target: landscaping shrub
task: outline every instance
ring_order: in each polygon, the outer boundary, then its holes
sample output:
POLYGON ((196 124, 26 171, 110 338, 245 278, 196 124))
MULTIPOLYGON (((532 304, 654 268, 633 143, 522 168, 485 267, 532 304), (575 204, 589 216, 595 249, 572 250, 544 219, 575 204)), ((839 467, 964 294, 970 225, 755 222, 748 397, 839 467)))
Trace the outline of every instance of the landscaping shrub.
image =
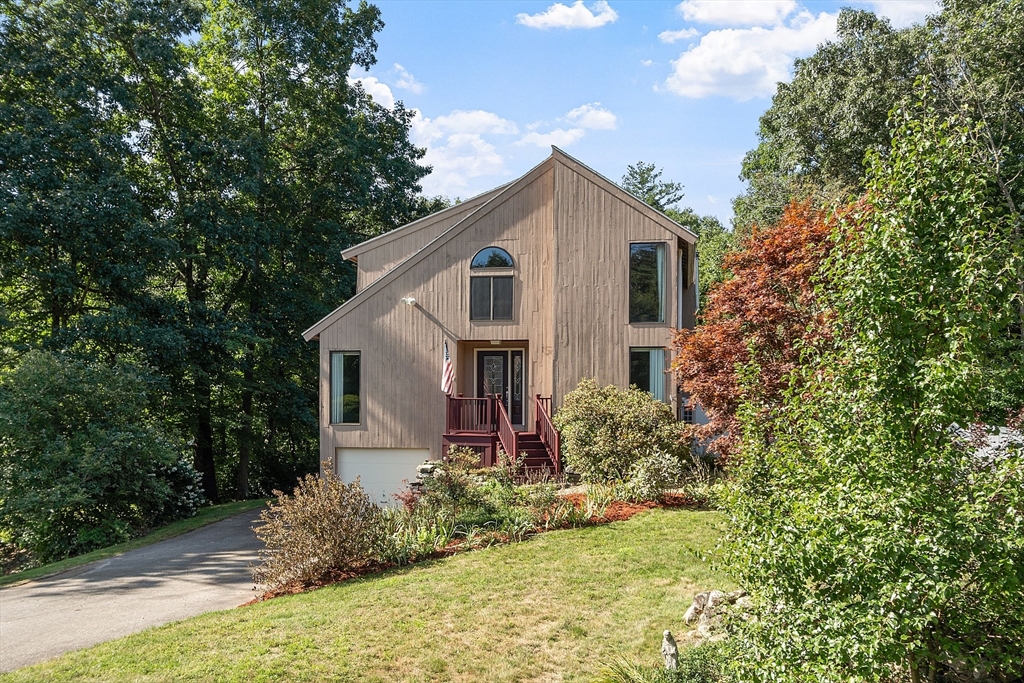
POLYGON ((323 476, 310 474, 301 480, 292 495, 274 492, 278 499, 260 514, 261 525, 255 528, 256 535, 266 545, 259 553, 260 564, 253 570, 256 583, 271 589, 295 582, 308 583, 334 570, 343 571, 362 567, 378 554, 384 530, 381 510, 370 499, 357 480, 350 484, 342 481, 333 471, 333 463, 326 462, 323 476))
POLYGON ((636 389, 621 390, 613 385, 599 388, 593 379, 583 379, 577 388, 568 394, 552 420, 561 433, 562 457, 567 467, 588 482, 628 481, 637 462, 658 452, 681 462, 688 450, 670 406, 653 398, 649 393, 636 389))
POLYGON ((36 351, 27 354, 16 369, 0 378, 0 534, 19 547, 29 550, 38 562, 48 562, 120 542, 142 534, 154 526, 193 515, 204 501, 196 474, 184 455, 183 446, 160 426, 149 406, 150 379, 144 370, 122 362, 112 366, 36 351))
POLYGON ((631 502, 658 501, 665 490, 680 485, 685 477, 683 465, 677 456, 655 449, 636 461, 630 469, 627 479, 620 488, 620 494, 623 499, 631 502))

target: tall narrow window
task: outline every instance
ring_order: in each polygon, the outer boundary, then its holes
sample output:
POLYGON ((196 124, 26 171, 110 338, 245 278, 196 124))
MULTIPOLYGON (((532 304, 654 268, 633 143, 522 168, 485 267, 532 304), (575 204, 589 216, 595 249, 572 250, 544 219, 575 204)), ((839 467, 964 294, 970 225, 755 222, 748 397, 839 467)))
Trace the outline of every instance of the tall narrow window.
POLYGON ((655 399, 665 401, 665 353, 663 348, 630 348, 630 385, 634 385, 641 390, 648 391, 655 399))
POLYGON ((330 420, 332 424, 359 424, 361 413, 360 386, 360 352, 330 352, 330 420))
POLYGON ((665 322, 666 250, 664 243, 635 243, 630 245, 629 302, 630 323, 658 323, 665 322))

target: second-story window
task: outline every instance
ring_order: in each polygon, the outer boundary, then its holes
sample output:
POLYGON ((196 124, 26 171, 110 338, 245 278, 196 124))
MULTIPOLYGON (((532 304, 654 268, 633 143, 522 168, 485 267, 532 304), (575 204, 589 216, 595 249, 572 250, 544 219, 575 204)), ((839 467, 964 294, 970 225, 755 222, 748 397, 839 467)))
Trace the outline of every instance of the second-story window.
POLYGON ((666 248, 664 243, 632 243, 630 247, 629 278, 629 319, 631 323, 665 323, 666 248))
POLYGON ((515 266, 510 254, 498 247, 489 247, 478 252, 471 262, 470 293, 470 319, 475 321, 498 320, 513 320, 513 278, 511 274, 504 274, 515 266))

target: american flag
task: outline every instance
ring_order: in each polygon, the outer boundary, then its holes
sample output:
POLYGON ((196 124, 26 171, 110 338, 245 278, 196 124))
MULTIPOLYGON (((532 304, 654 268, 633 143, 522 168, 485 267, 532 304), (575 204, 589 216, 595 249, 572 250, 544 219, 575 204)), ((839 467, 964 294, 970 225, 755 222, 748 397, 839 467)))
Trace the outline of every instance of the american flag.
POLYGON ((444 394, 451 395, 454 391, 454 385, 455 375, 448 348, 446 339, 444 342, 444 355, 441 384, 441 389, 444 394))

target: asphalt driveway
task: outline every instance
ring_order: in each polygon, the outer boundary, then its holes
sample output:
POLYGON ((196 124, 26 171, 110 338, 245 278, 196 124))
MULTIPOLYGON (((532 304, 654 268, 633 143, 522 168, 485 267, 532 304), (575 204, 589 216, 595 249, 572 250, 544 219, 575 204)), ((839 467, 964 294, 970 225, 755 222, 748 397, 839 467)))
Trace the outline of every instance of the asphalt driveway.
POLYGON ((119 556, 80 567, 65 573, 14 587, 0 589, 0 673, 55 657, 60 654, 210 611, 236 607, 255 597, 249 565, 255 561, 260 543, 250 529, 259 521, 259 508, 119 556))

